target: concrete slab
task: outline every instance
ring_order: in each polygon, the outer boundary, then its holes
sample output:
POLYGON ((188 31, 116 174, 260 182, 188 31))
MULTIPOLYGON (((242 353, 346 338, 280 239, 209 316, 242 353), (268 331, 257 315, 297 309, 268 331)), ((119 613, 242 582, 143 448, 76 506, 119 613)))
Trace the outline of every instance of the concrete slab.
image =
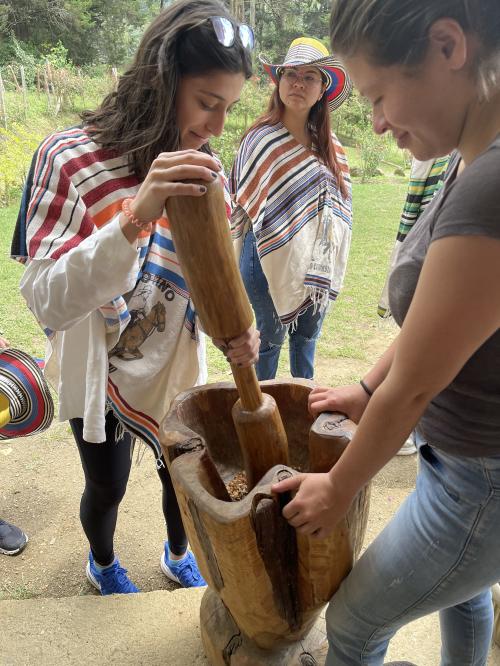
MULTIPOLYGON (((208 666, 201 643, 199 623, 199 606, 203 589, 163 591, 103 598, 89 596, 53 599, 8 600, 0 602, 0 666, 80 666, 87 663, 96 666, 208 666)), ((437 615, 432 615, 408 625, 399 632, 391 643, 388 659, 409 659, 421 666, 438 666, 440 645, 437 615)), ((487 666, 500 666, 500 649, 493 648, 487 666)))
MULTIPOLYGON (((156 590, 140 594, 101 598, 91 591, 85 594, 86 587, 84 583, 81 588, 83 596, 49 597, 44 594, 36 598, 17 600, 0 600, 0 666, 77 666, 91 664, 95 666, 208 666, 201 643, 199 624, 199 606, 203 590, 156 590)), ((399 457, 390 462, 374 480, 371 510, 366 539, 367 545, 377 535, 413 487, 416 473, 416 456, 399 457)), ((408 625, 398 632, 391 643, 387 659, 406 659, 420 666, 439 666, 440 639, 437 615, 431 615, 408 625)), ((27 575, 26 567, 30 562, 37 567, 42 578, 60 578, 62 573, 58 569, 51 573, 51 567, 57 552, 48 557, 35 553, 36 531, 35 526, 29 533, 33 540, 26 552, 26 558, 4 558, 0 563, 0 589, 10 578, 20 588, 27 575)), ((132 578, 145 590, 149 579, 159 567, 157 553, 152 547, 152 556, 136 565, 132 556, 137 549, 130 537, 142 513, 127 525, 125 513, 122 551, 129 553, 137 572, 132 578)), ((134 511, 146 504, 151 512, 149 473, 145 468, 138 468, 141 474, 129 490, 127 499, 134 511)), ((66 562, 67 575, 62 577, 65 590, 74 595, 78 594, 67 582, 77 578, 75 571, 84 579, 82 564, 71 566, 66 562)), ((487 666, 500 666, 500 648, 493 647, 487 666)), ((65 528, 74 541, 82 540, 77 531, 65 528)), ((161 584, 165 580, 163 574, 157 574, 161 584)), ((151 584, 158 584, 155 577, 151 584)), ((158 518, 158 534, 161 526, 158 518)), ((39 515, 34 525, 40 522, 39 515)))
POLYGON ((181 666, 185 665, 205 666, 209 663, 204 657, 199 630, 199 606, 203 589, 162 591, 131 595, 118 595, 104 598, 87 596, 56 599, 34 599, 14 601, 1 601, 0 606, 0 666, 56 666, 79 666, 83 664, 110 665, 181 666))

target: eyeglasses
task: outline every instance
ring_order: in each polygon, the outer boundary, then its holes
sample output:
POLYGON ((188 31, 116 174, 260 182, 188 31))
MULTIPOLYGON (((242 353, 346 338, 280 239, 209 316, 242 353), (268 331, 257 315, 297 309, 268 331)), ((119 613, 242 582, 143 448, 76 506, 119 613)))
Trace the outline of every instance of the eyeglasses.
POLYGON ((319 85, 323 83, 322 77, 311 73, 307 73, 302 75, 294 69, 287 68, 282 71, 280 78, 285 80, 291 86, 297 83, 303 83, 307 87, 311 87, 319 85))
MULTIPOLYGON (((217 38, 220 44, 228 48, 234 45, 235 37, 235 26, 231 20, 225 17, 215 16, 216 17, 209 17, 213 27, 217 38)), ((255 42, 254 32, 250 26, 246 24, 239 24, 237 25, 239 37, 244 48, 251 50, 254 48, 255 42)))

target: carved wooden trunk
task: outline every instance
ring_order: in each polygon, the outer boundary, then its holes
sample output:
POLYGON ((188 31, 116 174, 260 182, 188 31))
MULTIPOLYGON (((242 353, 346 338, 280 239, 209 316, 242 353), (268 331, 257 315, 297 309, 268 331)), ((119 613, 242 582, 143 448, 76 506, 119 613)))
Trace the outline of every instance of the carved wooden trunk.
POLYGON ((347 517, 327 539, 322 540, 298 535, 281 516, 281 509, 290 498, 270 494, 271 483, 300 471, 325 471, 335 463, 354 431, 355 425, 340 415, 322 415, 314 425, 307 411, 307 400, 312 384, 302 380, 262 382, 262 390, 275 398, 285 427, 289 445, 290 467, 277 465, 268 471, 241 501, 231 501, 226 485, 244 466, 230 411, 238 397, 234 384, 219 383, 195 388, 178 396, 162 424, 160 437, 164 454, 170 469, 190 543, 209 588, 203 598, 201 610, 201 629, 206 655, 213 666, 274 666, 313 665, 317 662, 310 654, 324 637, 313 626, 323 608, 350 570, 361 547, 367 520, 369 492, 367 487, 356 498, 347 517))

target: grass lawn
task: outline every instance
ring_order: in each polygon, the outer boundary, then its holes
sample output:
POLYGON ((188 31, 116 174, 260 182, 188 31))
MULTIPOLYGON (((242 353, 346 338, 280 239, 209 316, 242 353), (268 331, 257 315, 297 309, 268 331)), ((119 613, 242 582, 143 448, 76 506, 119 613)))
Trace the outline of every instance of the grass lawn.
MULTIPOLYGON (((373 355, 374 346, 384 346, 384 338, 390 339, 394 333, 393 328, 380 320, 376 312, 378 300, 385 280, 389 256, 393 246, 406 187, 405 180, 398 181, 376 180, 367 184, 355 184, 353 192, 354 212, 353 240, 345 284, 338 301, 334 304, 326 318, 318 348, 317 361, 317 379, 323 382, 356 380, 360 367, 366 366, 373 355)), ((0 294, 0 329, 13 346, 19 347, 37 356, 42 356, 45 344, 44 337, 19 293, 18 287, 23 267, 9 258, 10 243, 17 213, 17 206, 0 209, 0 282, 2 286, 0 294)), ((211 381, 231 378, 227 363, 221 353, 209 344, 208 348, 209 376, 211 381)), ((280 362, 279 375, 288 376, 288 356, 284 349, 280 362)))
POLYGON ((394 334, 394 326, 377 316, 377 305, 386 277, 389 257, 392 250, 407 183, 403 182, 374 182, 367 184, 355 184, 353 190, 354 216, 352 246, 343 290, 327 316, 318 345, 317 358, 317 378, 328 383, 356 381, 359 377, 360 368, 367 365, 375 352, 381 351, 394 334))
POLYGON ((19 282, 24 269, 22 265, 10 259, 10 245, 17 215, 17 206, 11 206, 7 208, 0 208, 0 330, 4 336, 10 341, 11 345, 22 349, 38 357, 43 356, 45 345, 45 338, 19 292, 19 282))

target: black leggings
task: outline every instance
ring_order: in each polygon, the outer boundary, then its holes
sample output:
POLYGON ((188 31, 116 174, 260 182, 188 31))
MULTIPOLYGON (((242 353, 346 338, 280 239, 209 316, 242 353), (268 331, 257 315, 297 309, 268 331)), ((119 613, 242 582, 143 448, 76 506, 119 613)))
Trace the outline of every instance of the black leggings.
MULTIPOLYGON (((113 541, 119 505, 125 493, 131 467, 131 455, 132 437, 126 432, 118 442, 115 436, 120 423, 111 411, 106 416, 105 431, 107 440, 102 443, 88 443, 83 438, 83 418, 70 419, 70 423, 79 451, 85 478, 85 486, 80 505, 80 520, 95 559, 100 565, 108 565, 114 560, 113 541)), ((166 523, 170 550, 176 555, 182 555, 187 547, 187 540, 170 475, 165 465, 157 470, 163 488, 162 505, 166 523)))

